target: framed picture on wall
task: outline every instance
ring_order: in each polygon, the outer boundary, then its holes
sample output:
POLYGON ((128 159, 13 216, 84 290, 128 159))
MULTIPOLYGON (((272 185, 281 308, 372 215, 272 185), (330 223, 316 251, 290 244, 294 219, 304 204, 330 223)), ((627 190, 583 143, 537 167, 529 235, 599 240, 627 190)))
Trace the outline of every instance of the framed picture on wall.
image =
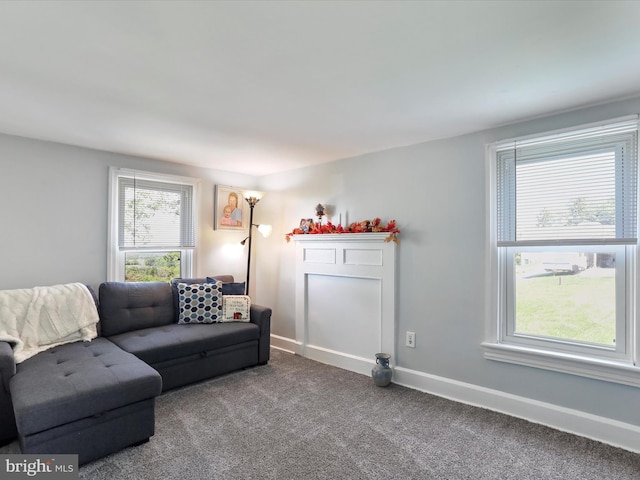
POLYGON ((245 204, 243 193, 243 189, 230 186, 216 185, 214 195, 214 229, 246 230, 248 226, 248 205, 245 204))

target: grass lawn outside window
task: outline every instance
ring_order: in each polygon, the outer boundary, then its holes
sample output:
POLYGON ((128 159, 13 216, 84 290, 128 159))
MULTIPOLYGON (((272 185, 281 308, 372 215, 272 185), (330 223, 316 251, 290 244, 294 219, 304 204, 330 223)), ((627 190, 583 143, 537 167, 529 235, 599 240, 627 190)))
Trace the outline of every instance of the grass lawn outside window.
POLYGON ((515 330, 517 334, 566 339, 615 347, 616 312, 615 307, 615 269, 593 267, 576 273, 548 272, 536 265, 516 266, 516 315, 515 330))

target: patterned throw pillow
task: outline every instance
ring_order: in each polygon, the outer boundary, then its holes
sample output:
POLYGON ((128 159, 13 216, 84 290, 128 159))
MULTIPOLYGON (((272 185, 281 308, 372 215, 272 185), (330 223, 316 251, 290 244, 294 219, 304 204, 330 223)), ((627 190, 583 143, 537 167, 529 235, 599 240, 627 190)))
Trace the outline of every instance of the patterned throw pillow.
POLYGON ((178 324, 216 323, 220 321, 222 317, 222 294, 221 281, 216 283, 192 284, 178 283, 179 303, 179 313, 178 324))
POLYGON ((250 322, 250 308, 251 302, 249 296, 239 295, 223 295, 223 305, 222 322, 231 322, 235 321, 246 322, 250 322))

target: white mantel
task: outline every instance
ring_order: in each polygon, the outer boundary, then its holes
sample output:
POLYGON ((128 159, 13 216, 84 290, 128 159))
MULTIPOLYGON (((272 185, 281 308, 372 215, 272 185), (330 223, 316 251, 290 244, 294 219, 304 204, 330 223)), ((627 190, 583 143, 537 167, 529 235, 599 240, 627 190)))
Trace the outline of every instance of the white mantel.
POLYGON ((296 341, 301 355, 325 363, 369 375, 375 360, 375 353, 381 352, 390 353, 392 365, 395 359, 396 307, 395 303, 396 261, 396 243, 385 241, 388 233, 358 233, 354 234, 308 234, 291 236, 296 245, 296 341))

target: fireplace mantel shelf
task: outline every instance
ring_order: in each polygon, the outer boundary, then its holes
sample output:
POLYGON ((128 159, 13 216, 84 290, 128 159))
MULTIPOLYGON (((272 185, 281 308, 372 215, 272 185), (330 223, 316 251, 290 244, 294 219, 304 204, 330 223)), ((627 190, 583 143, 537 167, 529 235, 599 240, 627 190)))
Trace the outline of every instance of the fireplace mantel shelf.
POLYGON ((298 242, 299 241, 303 242, 308 241, 384 241, 390 234, 387 232, 368 232, 366 233, 347 233, 325 234, 298 234, 290 236, 291 240, 298 242))

